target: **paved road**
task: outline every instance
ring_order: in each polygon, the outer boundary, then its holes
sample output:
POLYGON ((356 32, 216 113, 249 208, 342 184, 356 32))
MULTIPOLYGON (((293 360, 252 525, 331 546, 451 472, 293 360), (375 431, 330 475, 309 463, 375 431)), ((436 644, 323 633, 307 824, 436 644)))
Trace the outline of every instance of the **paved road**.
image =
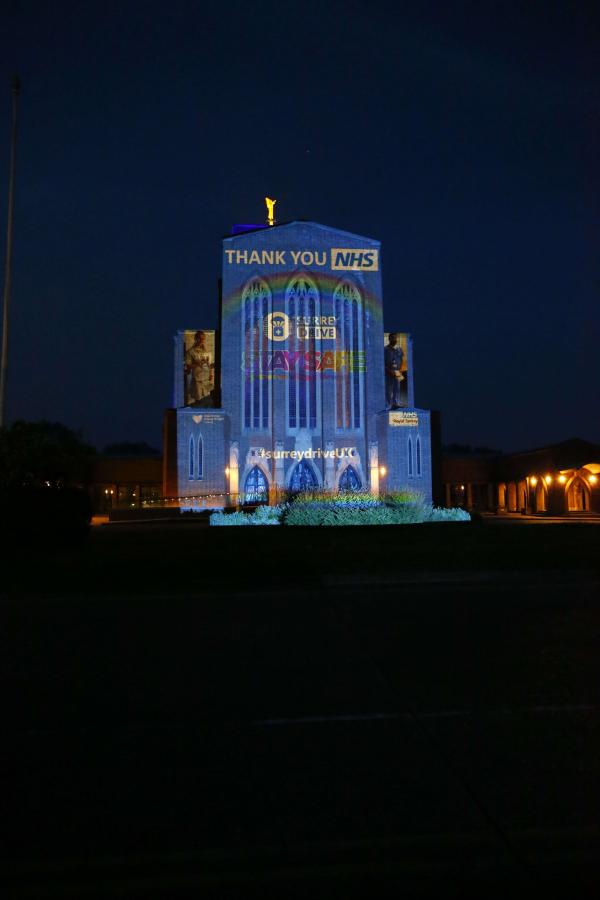
POLYGON ((517 884, 548 894, 552 887, 573 897, 598 895, 600 734, 600 590, 594 576, 574 573, 558 580, 542 574, 520 577, 481 572, 477 577, 453 575, 347 585, 340 576, 312 591, 207 594, 197 582, 188 596, 24 598, 4 605, 3 703, 8 774, 4 820, 10 824, 4 850, 13 897, 199 896, 314 896, 317 891, 336 896, 467 896, 503 896, 517 884))

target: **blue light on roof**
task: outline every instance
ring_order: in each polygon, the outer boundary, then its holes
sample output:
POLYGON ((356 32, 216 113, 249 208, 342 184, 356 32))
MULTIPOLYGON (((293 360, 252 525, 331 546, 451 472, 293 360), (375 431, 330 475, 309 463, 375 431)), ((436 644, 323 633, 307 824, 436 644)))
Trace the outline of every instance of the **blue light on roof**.
POLYGON ((231 228, 231 234, 238 234, 256 230, 263 229, 268 227, 267 225, 259 224, 234 224, 231 228))

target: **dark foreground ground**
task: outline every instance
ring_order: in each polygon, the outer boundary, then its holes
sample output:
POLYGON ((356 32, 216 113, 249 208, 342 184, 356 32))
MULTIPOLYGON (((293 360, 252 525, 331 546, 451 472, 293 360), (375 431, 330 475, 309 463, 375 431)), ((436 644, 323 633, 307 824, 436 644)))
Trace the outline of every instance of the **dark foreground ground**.
POLYGON ((96 527, 84 549, 49 553, 16 550, 3 561, 2 657, 4 881, 9 897, 418 897, 459 896, 504 897, 517 887, 546 896, 592 897, 600 891, 600 528, 589 525, 472 525, 371 529, 208 529, 193 524, 96 527))

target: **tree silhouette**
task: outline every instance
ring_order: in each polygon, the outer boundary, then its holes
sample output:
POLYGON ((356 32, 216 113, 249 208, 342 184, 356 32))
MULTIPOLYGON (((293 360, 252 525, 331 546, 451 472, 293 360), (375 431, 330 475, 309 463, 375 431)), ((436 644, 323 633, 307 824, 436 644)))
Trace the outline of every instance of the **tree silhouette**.
POLYGON ((53 487, 84 485, 90 481, 91 471, 91 462, 96 450, 83 441, 80 434, 59 423, 42 421, 38 422, 15 421, 9 428, 0 429, 0 486, 13 488, 18 487, 49 485, 53 487))

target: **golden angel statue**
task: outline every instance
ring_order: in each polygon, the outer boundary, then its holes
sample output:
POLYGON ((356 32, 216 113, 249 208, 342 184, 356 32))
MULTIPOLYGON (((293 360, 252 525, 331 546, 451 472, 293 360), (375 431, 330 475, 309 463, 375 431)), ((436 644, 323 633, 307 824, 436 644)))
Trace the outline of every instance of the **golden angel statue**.
POLYGON ((274 212, 274 208, 277 201, 267 197, 265 197, 265 202, 267 206, 268 216, 268 225, 271 226, 275 225, 274 212))

